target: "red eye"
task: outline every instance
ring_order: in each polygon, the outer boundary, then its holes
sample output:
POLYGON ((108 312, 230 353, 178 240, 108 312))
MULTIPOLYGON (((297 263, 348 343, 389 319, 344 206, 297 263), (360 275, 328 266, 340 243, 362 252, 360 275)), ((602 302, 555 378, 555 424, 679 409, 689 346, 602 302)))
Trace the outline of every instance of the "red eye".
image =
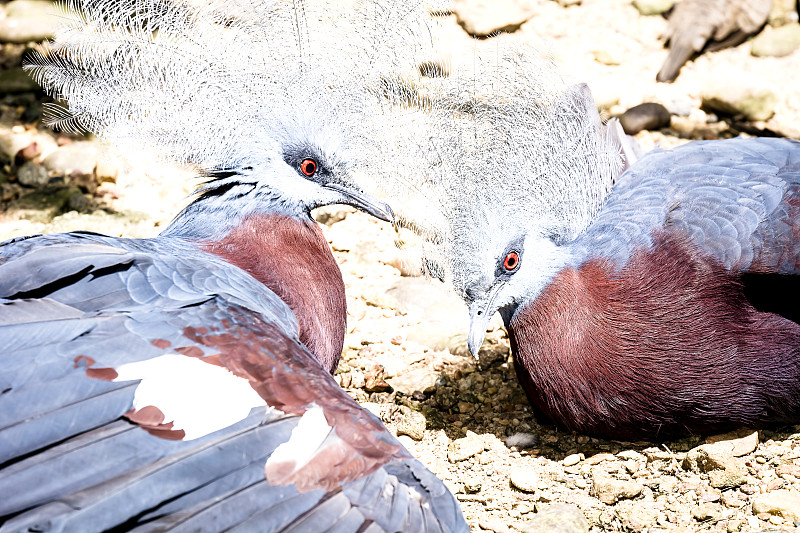
POLYGON ((509 252, 505 258, 504 263, 504 268, 508 271, 512 271, 518 266, 519 262, 519 258, 517 252, 509 252))
POLYGON ((304 159, 300 165, 300 169, 303 174, 310 177, 314 175, 317 169, 317 164, 314 160, 310 159, 304 159))

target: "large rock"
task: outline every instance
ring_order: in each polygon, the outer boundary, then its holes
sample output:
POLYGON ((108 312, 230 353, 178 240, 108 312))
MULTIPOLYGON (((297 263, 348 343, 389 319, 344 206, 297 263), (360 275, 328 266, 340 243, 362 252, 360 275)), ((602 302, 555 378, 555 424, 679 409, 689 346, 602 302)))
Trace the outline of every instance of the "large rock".
POLYGON ((710 485, 716 488, 723 489, 736 487, 744 483, 746 479, 747 471, 742 460, 734 457, 733 452, 735 445, 730 441, 724 441, 711 444, 704 444, 690 450, 686 455, 683 462, 683 468, 698 473, 708 473, 710 485))
POLYGON ((617 479, 610 476, 598 468, 592 470, 592 495, 602 502, 610 505, 615 503, 619 500, 637 498, 645 488, 637 482, 617 479))
POLYGON ((537 533, 541 532, 556 533, 588 533, 589 529, 589 525, 582 511, 575 505, 564 503, 557 503, 548 505, 538 512, 533 519, 525 523, 521 527, 522 533, 537 533))
POLYGON ((40 188, 46 186, 49 182, 49 178, 47 170, 40 165, 29 160, 17 169, 17 179, 20 184, 29 187, 40 188))
POLYGON ((721 77, 716 77, 702 90, 702 105, 706 108, 729 115, 742 115, 746 120, 759 121, 767 120, 773 116, 778 102, 778 96, 769 88, 750 84, 741 76, 731 78, 721 77))
POLYGON ((656 522, 659 512, 657 505, 653 502, 642 502, 624 501, 618 504, 615 510, 626 531, 637 533, 645 532, 656 522))
POLYGON ((52 153, 43 161, 44 166, 49 170, 65 175, 92 175, 97 165, 97 161, 103 156, 104 148, 96 142, 88 141, 80 141, 64 145, 52 153))
POLYGON ((11 129, 0 126, 0 160, 5 160, 13 162, 19 152, 34 144, 33 135, 29 132, 16 132, 11 129))
POLYGON ((46 0, 15 0, 4 6, 5 16, 0 15, 0 41, 16 43, 36 42, 51 38, 62 22, 54 3, 46 0))
POLYGON ((518 469, 512 471, 510 475, 509 480, 512 486, 523 492, 532 493, 538 489, 540 478, 534 469, 518 469))
POLYGON ((513 32, 532 17, 536 11, 537 0, 453 0, 453 10, 459 24, 471 35, 484 37, 496 32, 513 32))
POLYGON ((459 462, 468 459, 473 456, 484 451, 485 447, 484 441, 475 433, 467 431, 467 436, 463 438, 454 440, 448 447, 448 460, 452 463, 459 462))
POLYGON ((789 521, 800 521, 800 492, 789 490, 776 490, 768 493, 758 495, 754 497, 752 506, 754 514, 766 513, 780 516, 789 521))
POLYGON ((438 350, 448 350, 452 353, 459 353, 465 351, 469 324, 469 316, 466 306, 457 296, 446 289, 442 284, 422 278, 402 277, 386 293, 386 298, 393 300, 391 306, 403 312, 416 314, 421 317, 421 321, 407 330, 407 340, 438 350))
POLYGON ((760 57, 770 56, 775 57, 781 57, 789 55, 800 47, 800 23, 794 22, 777 28, 765 31, 760 34, 752 41, 751 48, 751 53, 753 56, 760 57))
POLYGON ((626 134, 633 135, 643 130, 658 130, 670 126, 671 113, 662 105, 657 103, 648 102, 637 105, 625 111, 619 118, 621 124, 626 134))
POLYGON ((720 443, 719 449, 724 449, 726 446, 730 446, 730 454, 734 457, 741 457, 755 451, 758 445, 758 432, 748 429, 743 429, 723 434, 715 435, 706 438, 706 444, 713 444, 720 443))
POLYGON ((91 141, 81 141, 68 144, 57 149, 44 158, 42 163, 48 170, 68 178, 69 182, 88 192, 93 193, 101 182, 108 181, 115 182, 120 163, 115 157, 111 155, 106 147, 97 142, 91 141))
POLYGON ((433 391, 435 387, 436 381, 439 377, 439 373, 431 368, 427 367, 423 367, 404 372, 396 377, 392 378, 386 380, 393 389, 406 395, 410 396, 416 392, 428 393, 433 391))

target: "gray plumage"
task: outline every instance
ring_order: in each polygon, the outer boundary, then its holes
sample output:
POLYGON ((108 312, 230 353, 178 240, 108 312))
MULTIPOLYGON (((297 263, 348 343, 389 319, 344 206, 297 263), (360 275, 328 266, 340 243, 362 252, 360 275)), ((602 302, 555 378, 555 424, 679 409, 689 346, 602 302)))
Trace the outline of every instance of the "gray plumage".
POLYGON ((748 37, 762 28, 766 22, 772 6, 772 0, 681 0, 675 6, 669 17, 668 27, 664 35, 670 49, 669 53, 657 76, 659 82, 671 82, 676 79, 683 64, 695 54, 699 53, 705 49, 710 51, 739 44, 748 37))
POLYGON ((791 228, 780 228, 791 205, 784 203, 784 195, 800 185, 800 142, 786 139, 757 138, 720 141, 698 141, 667 151, 657 149, 648 153, 620 177, 602 210, 583 235, 571 245, 577 251, 576 263, 593 256, 613 258, 622 266, 636 247, 651 247, 654 229, 669 228, 686 234, 699 249, 717 259, 729 271, 747 272, 754 264, 773 265, 776 273, 800 273, 800 241, 792 239, 791 228))
MULTIPOLYGON (((184 442, 160 439, 118 419, 132 408, 137 382, 88 379, 81 356, 93 359, 92 367, 115 368, 170 352, 157 346, 196 347, 213 356, 214 351, 185 337, 185 327, 202 327, 234 332, 223 324, 239 316, 246 321, 236 327, 247 329, 265 321, 275 324, 295 344, 298 326, 286 304, 246 273, 211 254, 203 254, 182 239, 163 237, 147 240, 116 239, 86 233, 37 237, 5 244, 0 267, 0 315, 7 316, 0 331, 3 342, 1 385, 0 464, 1 516, 33 509, 8 521, 0 530, 15 531, 37 525, 48 531, 102 530, 130 520, 142 530, 160 528, 162 523, 214 532, 223 521, 228 528, 259 512, 279 530, 307 511, 306 519, 333 526, 339 518, 317 504, 327 498, 324 489, 301 494, 291 486, 271 486, 264 481, 264 464, 273 450, 288 440, 299 419, 266 407, 255 408, 242 420, 202 438, 184 442), (285 504, 281 514, 270 510, 270 504, 287 498, 305 505, 285 504), (244 489, 262 496, 247 499, 238 495, 244 489)), ((409 456, 392 459, 377 472, 352 485, 345 484, 338 510, 359 516, 350 530, 355 531, 369 518, 385 531, 411 531, 406 521, 433 512, 434 530, 453 531, 460 512, 442 485, 417 462, 409 456), (412 486, 423 502, 419 511, 392 509, 392 502, 412 486), (389 501, 367 499, 355 488, 373 476, 381 476, 378 492, 389 496, 389 501)), ((346 395, 306 351, 305 372, 317 373, 319 404, 339 402, 360 416, 371 418, 346 395)), ((277 362, 286 355, 279 352, 267 354, 277 362)), ((213 398, 219 393, 203 389, 202 395, 213 398)), ((180 376, 174 376, 174 386, 180 390, 180 376)), ((215 399, 223 406, 229 399, 223 396, 215 399)), ((395 442, 387 432, 380 440, 395 442)), ((256 528, 271 532, 265 522, 256 528)))
POLYGON ((433 170, 419 182, 428 189, 429 205, 442 204, 437 214, 423 214, 408 226, 426 229, 425 263, 434 274, 451 283, 470 307, 469 349, 477 356, 491 317, 499 311, 508 330, 517 374, 537 415, 571 431, 624 440, 673 438, 692 433, 721 432, 742 426, 796 423, 800 418, 800 319, 795 305, 800 271, 800 141, 764 138, 693 142, 668 151, 658 149, 638 157, 613 123, 601 124, 587 89, 547 83, 547 64, 533 58, 523 59, 536 69, 519 69, 520 60, 497 60, 491 90, 469 92, 447 103, 455 120, 441 119, 440 126, 463 143, 431 143, 430 154, 444 162, 459 162, 433 170), (536 95, 528 101, 518 95, 536 95))
POLYGON ((392 121, 380 113, 378 94, 407 58, 392 60, 396 46, 426 27, 427 13, 419 4, 366 1, 346 18, 321 3, 227 1, 199 7, 160 0, 121 2, 85 0, 67 3, 68 26, 30 67, 45 88, 65 100, 69 110, 53 110, 55 124, 88 129, 114 142, 148 146, 164 157, 196 165, 206 180, 193 201, 159 237, 143 240, 116 238, 86 232, 13 239, 0 247, 0 531, 220 531, 468 531, 456 501, 439 480, 409 454, 372 414, 358 406, 332 379, 345 329, 344 285, 327 243, 308 212, 316 206, 345 202, 385 219, 392 219, 389 207, 363 192, 353 176, 387 137, 392 121), (290 283, 316 275, 317 285, 290 283))

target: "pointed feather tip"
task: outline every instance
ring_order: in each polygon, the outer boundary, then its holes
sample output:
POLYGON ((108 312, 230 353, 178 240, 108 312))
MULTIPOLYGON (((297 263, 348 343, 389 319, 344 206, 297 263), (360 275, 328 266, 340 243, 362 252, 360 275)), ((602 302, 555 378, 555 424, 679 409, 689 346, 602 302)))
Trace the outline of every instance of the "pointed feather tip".
POLYGON ((635 152, 612 123, 603 126, 590 92, 586 85, 566 86, 548 54, 512 47, 485 57, 476 51, 476 67, 452 71, 449 76, 429 85, 425 106, 419 110, 417 122, 407 128, 408 136, 397 142, 398 179, 389 178, 388 196, 399 211, 422 238, 425 262, 444 266, 448 278, 460 277, 458 270, 469 269, 469 261, 460 259, 483 247, 482 236, 507 234, 509 228, 534 226, 555 234, 560 241, 570 241, 591 221, 624 166, 623 156, 633 159, 635 152))
POLYGON ((50 93, 64 100, 67 108, 52 108, 47 120, 55 127, 71 131, 90 131, 111 142, 134 140, 159 149, 167 158, 211 168, 228 167, 255 151, 254 136, 269 137, 274 130, 287 128, 296 109, 311 102, 319 103, 315 110, 321 120, 349 126, 343 137, 382 139, 381 124, 365 120, 374 110, 376 80, 416 63, 429 49, 431 16, 423 2, 401 2, 397 0, 364 0, 353 11, 332 2, 252 3, 248 1, 230 0, 203 5, 177 4, 167 0, 148 0, 137 4, 92 0, 69 0, 62 5, 66 24, 57 34, 53 44, 46 45, 27 67, 35 78, 50 93))

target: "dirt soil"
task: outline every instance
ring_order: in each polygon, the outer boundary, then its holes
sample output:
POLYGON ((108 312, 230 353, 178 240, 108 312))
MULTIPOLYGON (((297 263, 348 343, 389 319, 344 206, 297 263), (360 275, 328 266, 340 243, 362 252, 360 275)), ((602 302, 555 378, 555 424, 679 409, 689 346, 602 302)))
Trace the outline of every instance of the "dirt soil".
MULTIPOLYGON (((465 310, 433 282, 403 275, 408 268, 395 246, 397 235, 391 226, 351 210, 333 207, 317 213, 342 270, 348 293, 348 333, 336 379, 355 398, 381 417, 406 446, 452 488, 473 531, 515 532, 556 530, 535 523, 553 502, 571 505, 549 508, 562 531, 744 531, 795 531, 800 522, 800 427, 745 432, 709 440, 730 443, 715 466, 698 466, 693 449, 707 441, 707 435, 667 443, 611 441, 565 432, 533 416, 515 375, 507 337, 497 321, 476 362, 465 350, 465 310), (586 524, 571 514, 578 509, 586 524)), ((643 102, 659 102, 676 111, 670 128, 636 135, 643 147, 670 147, 695 139, 725 138, 747 132, 800 137, 800 52, 781 58, 756 58, 750 55, 750 44, 701 56, 685 66, 675 84, 656 84, 655 76, 666 54, 658 37, 667 25, 661 16, 642 17, 626 0, 587 0, 566 8, 554 1, 540 1, 536 15, 511 37, 552 50, 570 80, 588 82, 598 100, 608 102, 607 117, 643 102), (748 123, 699 109, 704 85, 723 76, 768 87, 779 97, 774 117, 764 122, 748 123)), ((72 200, 51 212, 18 201, 31 192, 15 180, 19 162, 7 162, 0 173, 5 211, 0 214, 0 238, 37 233, 86 229, 113 235, 141 237, 156 235, 184 204, 195 183, 190 171, 147 162, 140 156, 135 165, 119 163, 115 175, 97 186, 78 188, 87 201, 72 200)), ((0 95, 1 125, 16 136, 45 131, 38 121, 42 96, 0 95)), ((461 53, 473 46, 492 46, 492 39, 473 41, 451 15, 445 18, 444 44, 461 53)), ((59 144, 68 144, 75 139, 54 137, 59 144)))

